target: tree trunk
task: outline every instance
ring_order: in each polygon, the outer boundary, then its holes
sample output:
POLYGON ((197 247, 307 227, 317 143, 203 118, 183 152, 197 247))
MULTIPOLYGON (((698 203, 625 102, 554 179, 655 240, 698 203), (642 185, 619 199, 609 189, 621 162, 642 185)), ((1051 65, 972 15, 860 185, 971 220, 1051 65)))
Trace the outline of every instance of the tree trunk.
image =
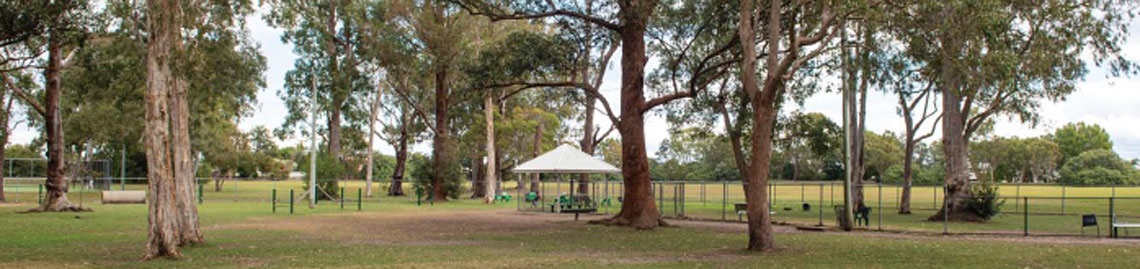
MULTIPOLYGON (((539 119, 539 122, 536 128, 536 132, 533 141, 533 157, 541 156, 542 150, 542 140, 544 128, 544 122, 539 119)), ((532 173, 531 176, 530 188, 530 192, 535 193, 540 196, 543 195, 541 191, 540 178, 540 174, 536 173, 532 173)))
POLYGON ((329 16, 326 24, 328 39, 325 47, 328 60, 328 77, 330 80, 330 87, 329 91, 332 98, 330 107, 328 122, 329 133, 328 148, 330 155, 336 158, 340 158, 341 116, 342 113, 340 105, 343 101, 340 100, 338 92, 341 85, 341 75, 339 69, 337 58, 337 47, 338 42, 336 37, 338 21, 338 10, 337 1, 328 1, 329 5, 329 16))
MULTIPOLYGON (((759 91, 756 70, 756 35, 754 31, 752 11, 756 9, 754 0, 741 0, 740 19, 738 23, 738 32, 741 40, 743 56, 741 60, 741 82, 744 92, 748 94, 754 109, 751 141, 752 153, 748 171, 749 176, 744 178, 743 187, 745 193, 748 222, 748 249, 755 251, 768 251, 774 247, 769 211, 770 207, 768 196, 768 181, 770 174, 771 136, 775 113, 773 96, 778 86, 779 74, 767 74, 763 92, 759 91)), ((769 38, 774 37, 778 40, 780 31, 780 1, 773 1, 769 16, 769 38)), ((769 73, 776 71, 776 59, 769 55, 768 64, 769 73)), ((768 51, 779 51, 779 42, 771 42, 768 51)))
POLYGON ((171 88, 178 87, 171 68, 171 57, 172 43, 180 41, 179 34, 178 4, 173 1, 147 1, 149 18, 148 23, 150 33, 148 44, 147 68, 146 109, 144 141, 146 145, 148 185, 148 234, 144 259, 163 257, 177 257, 181 255, 178 249, 180 241, 178 227, 179 220, 176 197, 179 195, 171 151, 168 131, 170 118, 167 101, 171 92, 171 88))
POLYGON ((633 227, 637 229, 652 229, 665 225, 657 206, 653 198, 645 142, 643 113, 646 105, 644 94, 644 70, 647 59, 644 40, 648 15, 653 11, 654 1, 634 3, 626 3, 621 12, 623 24, 620 31, 622 42, 622 58, 621 113, 618 131, 622 138, 622 171, 624 186, 623 200, 621 210, 613 218, 600 221, 602 223, 633 227))
POLYGON ((10 136, 11 130, 8 126, 11 115, 11 109, 15 96, 6 96, 7 90, 0 90, 0 103, 6 103, 2 111, 0 111, 0 126, 2 133, 0 133, 0 203, 7 203, 6 194, 4 190, 5 186, 5 174, 7 167, 5 160, 6 160, 6 149, 10 136))
POLYGON ((495 133, 494 124, 494 114, 495 106, 492 94, 488 94, 485 98, 485 106, 486 134, 486 160, 487 166, 485 169, 486 174, 485 179, 486 189, 488 193, 484 198, 484 203, 493 204, 495 201, 495 197, 497 188, 496 167, 495 133))
POLYGON ((41 209, 43 211, 72 211, 80 210, 67 199, 68 182, 65 172, 65 160, 62 122, 60 108, 61 91, 62 53, 62 37, 53 29, 53 33, 49 33, 48 58, 48 64, 44 71, 45 83, 44 105, 47 115, 43 115, 48 153, 45 189, 46 193, 41 209))
POLYGON ((913 180, 912 178, 913 168, 913 157, 915 145, 914 136, 912 132, 908 131, 906 138, 904 149, 904 154, 903 179, 899 209, 899 214, 907 215, 911 213, 910 204, 911 206, 911 188, 913 180))
MULTIPOLYGON (((960 84, 959 75, 951 64, 953 60, 949 54, 944 54, 941 75, 943 106, 943 131, 942 136, 946 167, 945 183, 944 204, 938 213, 928 218, 932 221, 942 221, 947 214, 951 220, 980 221, 984 219, 968 210, 966 205, 968 200, 972 197, 969 181, 968 142, 964 136, 965 112, 961 108, 960 84)), ((955 51, 956 46, 948 46, 945 50, 955 51)))
POLYGON ((381 85, 383 84, 378 81, 376 97, 371 106, 369 121, 369 127, 367 143, 367 154, 366 159, 367 163, 366 168, 366 183, 364 193, 364 197, 372 197, 372 188, 374 164, 373 155, 374 138, 376 134, 375 124, 381 99, 382 90, 381 85))
POLYGON ((485 179, 483 172, 485 168, 484 164, 476 158, 470 158, 471 171, 468 175, 472 183, 472 194, 469 198, 474 199, 482 198, 486 197, 487 191, 487 187, 484 183, 485 179))
POLYGON ((449 118, 448 114, 449 102, 449 91, 447 83, 447 77, 448 69, 445 67, 440 67, 435 74, 435 115, 435 136, 433 140, 433 153, 432 196, 435 201, 447 201, 447 196, 443 184, 446 176, 452 176, 448 172, 453 164, 450 160, 454 158, 449 140, 449 118))
POLYGON ((409 135, 407 129, 409 124, 411 124, 409 118, 409 112, 404 108, 401 115, 400 132, 395 153, 396 162, 393 172, 391 176, 392 182, 388 190, 388 196, 401 196, 405 195, 402 187, 403 179, 405 172, 407 160, 407 150, 409 135))
MULTIPOLYGON (((580 145, 582 151, 587 154, 593 155, 595 151, 594 138, 595 134, 594 125, 594 114, 596 98, 591 94, 587 94, 583 130, 583 136, 580 145)), ((590 174, 581 174, 579 177, 579 183, 577 193, 584 195, 588 195, 590 191, 590 174)))
MULTIPOLYGON (((180 245, 199 244, 204 241, 199 225, 198 211, 195 196, 196 187, 197 183, 194 178, 194 164, 191 155, 191 144, 189 132, 189 113, 186 81, 178 76, 176 71, 174 77, 174 87, 170 89, 169 101, 171 138, 170 146, 172 158, 176 195, 176 206, 179 222, 180 245)), ((181 51, 181 39, 173 39, 172 50, 181 51)))

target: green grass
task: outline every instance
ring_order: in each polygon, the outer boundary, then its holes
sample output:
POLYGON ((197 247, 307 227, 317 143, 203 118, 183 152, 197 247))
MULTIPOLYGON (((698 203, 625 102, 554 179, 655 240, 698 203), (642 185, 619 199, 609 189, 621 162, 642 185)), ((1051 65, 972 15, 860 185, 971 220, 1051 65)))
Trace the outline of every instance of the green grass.
MULTIPOLYGON (((1070 187, 1027 185, 1004 185, 999 189, 1004 197, 1030 197, 1029 204, 1028 229, 1031 234, 1080 235, 1080 214, 1096 213, 1102 226, 1102 235, 1107 235, 1107 224, 1111 222, 1108 199, 1094 198, 1112 196, 1112 187, 1070 187), (1042 197, 1059 197, 1063 194, 1067 197, 1062 208, 1062 200, 1042 197)), ((671 217, 683 216, 691 218, 718 220, 737 220, 732 204, 744 202, 743 191, 739 183, 704 183, 694 182, 685 184, 683 204, 679 202, 682 194, 677 185, 662 184, 662 190, 655 190, 654 196, 663 195, 659 200, 659 208, 664 216, 671 217)), ((878 185, 869 184, 864 188, 868 205, 872 207, 871 228, 939 233, 943 231, 943 223, 925 221, 941 204, 941 189, 934 187, 913 187, 912 215, 896 214, 900 189, 896 186, 883 186, 880 197, 878 185)), ((820 209, 823 213, 822 224, 835 225, 834 205, 842 203, 841 185, 834 182, 807 182, 803 183, 779 181, 776 185, 774 199, 775 221, 809 225, 820 224, 820 209), (800 210, 801 201, 811 204, 813 210, 806 212, 800 210)), ((212 181, 203 186, 203 199, 206 205, 254 203, 254 208, 269 208, 271 190, 278 189, 278 202, 286 202, 289 189, 295 190, 298 198, 303 190, 301 181, 231 181, 225 183, 220 191, 215 191, 212 181)), ((1022 213, 1025 201, 1021 199, 1007 199, 1001 213, 988 223, 948 223, 947 231, 951 233, 1021 233, 1026 227, 1025 217, 1022 213)), ((10 181, 6 187, 9 201, 36 202, 38 188, 34 180, 10 181)), ((1117 198, 1114 211, 1123 221, 1140 222, 1140 199, 1117 198)), ((616 213, 620 207, 615 198, 623 193, 619 181, 607 184, 596 184, 593 193, 600 198, 608 194, 614 201, 611 207, 598 209, 603 213, 616 213)), ((85 205, 98 204, 100 195, 97 190, 84 190, 81 184, 73 184, 68 197, 74 202, 82 201, 85 205)), ((543 182, 542 189, 545 194, 542 204, 549 205, 557 193, 569 193, 569 183, 543 182)), ((404 187, 409 196, 394 198, 379 195, 364 200, 365 205, 388 202, 414 203, 415 197, 408 182, 404 187)), ((346 208, 355 209, 356 192, 365 186, 363 181, 342 181, 348 201, 346 208)), ((1117 197, 1140 197, 1140 187, 1120 187, 1115 189, 1117 197)), ((507 181, 504 188, 517 198, 525 196, 515 191, 515 181, 507 181)), ((373 183, 373 190, 382 195, 388 187, 387 183, 373 183)), ((144 190, 145 184, 127 184, 126 189, 144 190)), ((298 207, 307 205, 306 201, 299 201, 298 207)), ((1096 233, 1091 227, 1086 231, 1096 233)))
POLYGON ((772 267, 819 268, 853 267, 892 268, 943 268, 948 267, 1029 268, 1125 268, 1133 265, 1140 246, 1115 244, 1107 245, 1033 243, 929 237, 915 238, 828 233, 776 234, 777 252, 758 254, 743 251, 746 241, 744 233, 686 227, 641 231, 563 221, 550 221, 540 217, 515 216, 507 210, 514 204, 484 205, 473 200, 420 206, 402 201, 367 205, 364 212, 343 211, 329 203, 312 210, 300 207, 296 215, 270 213, 263 203, 205 203, 200 210, 208 244, 184 249, 184 259, 139 262, 145 237, 146 214, 144 205, 94 205, 93 213, 14 214, 29 205, 0 207, 0 268, 92 267, 97 268, 205 268, 269 267, 278 268, 314 267, 337 268, 407 267, 424 268, 525 267, 534 268, 684 268, 703 267, 726 268, 772 267), (481 221, 438 223, 436 219, 457 214, 491 214, 490 219, 513 217, 526 222, 499 229, 476 229, 481 221), (281 228, 300 223, 336 227, 344 232, 281 228))

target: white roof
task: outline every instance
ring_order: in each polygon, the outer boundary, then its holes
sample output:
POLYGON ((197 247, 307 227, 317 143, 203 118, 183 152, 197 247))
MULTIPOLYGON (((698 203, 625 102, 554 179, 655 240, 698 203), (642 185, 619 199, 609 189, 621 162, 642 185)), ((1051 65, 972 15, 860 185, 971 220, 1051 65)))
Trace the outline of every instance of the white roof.
POLYGON ((547 173, 580 174, 587 173, 591 174, 602 173, 620 173, 621 170, 603 161, 597 159, 569 145, 564 144, 553 150, 545 153, 531 160, 519 165, 512 170, 516 173, 547 173))

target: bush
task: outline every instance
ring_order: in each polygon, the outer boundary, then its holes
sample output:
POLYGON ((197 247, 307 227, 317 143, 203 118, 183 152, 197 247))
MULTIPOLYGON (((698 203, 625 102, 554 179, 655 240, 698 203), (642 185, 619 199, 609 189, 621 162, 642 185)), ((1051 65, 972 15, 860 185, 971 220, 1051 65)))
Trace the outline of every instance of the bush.
MULTIPOLYGON (((337 158, 327 154, 322 154, 317 159, 317 171, 316 176, 317 188, 317 199, 326 200, 330 200, 338 198, 340 189, 336 181, 344 176, 346 170, 342 162, 337 158)), ((309 190, 309 181, 307 176, 303 181, 304 190, 309 190)))
MULTIPOLYGON (((410 176, 412 177, 413 189, 423 191, 422 195, 426 200, 431 194, 431 188, 432 180, 436 176, 433 167, 433 159, 430 157, 425 157, 421 155, 414 155, 409 160, 408 166, 410 167, 410 176)), ((458 165, 453 163, 455 165, 448 165, 443 174, 442 178, 444 193, 451 199, 458 199, 459 195, 463 192, 463 188, 458 165)))
POLYGON ((972 185, 972 196, 968 202, 967 209, 986 220, 988 220, 999 213, 1002 206, 1005 202, 1005 199, 999 199, 998 185, 987 182, 982 182, 984 183, 972 185))
POLYGON ((1140 180, 1140 175, 1132 165, 1119 157, 1114 151, 1099 149, 1084 152, 1066 162, 1061 169, 1060 173, 1061 177, 1060 182, 1066 185, 1099 185, 1122 184, 1134 184, 1140 180))

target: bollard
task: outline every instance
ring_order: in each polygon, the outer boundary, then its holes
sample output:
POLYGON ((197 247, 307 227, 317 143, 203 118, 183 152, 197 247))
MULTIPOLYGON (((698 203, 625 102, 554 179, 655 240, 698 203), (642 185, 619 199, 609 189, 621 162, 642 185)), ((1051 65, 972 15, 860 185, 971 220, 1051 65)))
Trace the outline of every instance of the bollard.
POLYGON ((357 206, 357 210, 360 211, 362 210, 362 189, 358 188, 358 193, 357 206))
POLYGON ((340 201, 339 199, 340 205, 340 209, 344 210, 344 205, 345 189, 346 188, 342 187, 340 189, 340 201))
POLYGON ((277 208, 276 204, 277 202, 276 198, 277 190, 272 188, 271 197, 272 213, 276 213, 276 208, 277 208))
POLYGON ((290 214, 293 214, 294 212, 294 190, 292 189, 290 189, 290 195, 289 204, 290 214))

